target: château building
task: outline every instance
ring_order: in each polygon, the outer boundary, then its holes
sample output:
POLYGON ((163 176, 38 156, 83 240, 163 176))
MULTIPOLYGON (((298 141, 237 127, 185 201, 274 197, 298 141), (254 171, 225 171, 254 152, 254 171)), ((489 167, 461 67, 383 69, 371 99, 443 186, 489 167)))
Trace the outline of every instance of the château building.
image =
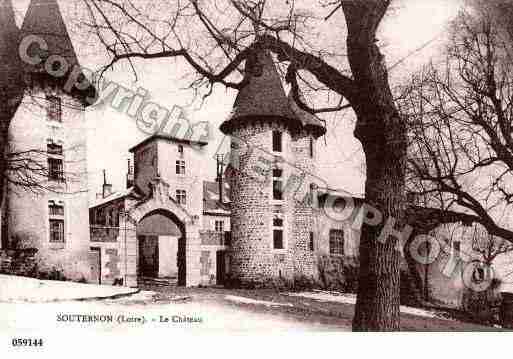
MULTIPOLYGON (((115 192, 106 179, 101 193, 93 203, 88 201, 87 148, 85 113, 89 98, 94 97, 94 88, 69 90, 65 84, 66 76, 52 76, 58 69, 44 61, 56 55, 66 60, 70 71, 79 63, 56 0, 31 0, 21 29, 22 37, 36 36, 47 44, 46 50, 34 45, 26 50, 31 58, 41 56, 41 64, 23 63, 24 80, 26 84, 23 100, 9 128, 10 152, 30 154, 30 160, 41 168, 33 175, 37 186, 28 188, 16 185, 15 177, 8 185, 3 209, 3 248, 35 248, 39 271, 58 271, 71 280, 83 279, 95 283, 135 286, 148 279, 162 279, 187 286, 223 284, 229 281, 243 285, 271 285, 277 281, 292 281, 298 278, 320 279, 326 266, 339 266, 356 261, 360 230, 352 228, 350 222, 337 220, 333 206, 338 194, 317 176, 317 164, 320 156, 317 141, 327 131, 319 119, 300 108, 291 94, 287 96, 271 55, 263 50, 247 61, 245 87, 239 91, 231 114, 221 126, 221 131, 232 139, 230 152, 218 157, 216 181, 210 181, 215 161, 207 155, 208 142, 174 137, 157 133, 132 147, 133 162, 129 162, 126 189, 115 192)), ((3 17, 14 17, 10 1, 5 0, 6 6, 0 10, 3 17)))
POLYGON ((298 107, 291 94, 287 98, 271 55, 262 51, 246 67, 246 86, 239 91, 231 115, 221 126, 221 131, 231 137, 231 150, 218 165, 217 182, 207 181, 211 174, 206 170, 213 161, 205 154, 208 144, 155 134, 133 147, 134 166, 129 171, 126 191, 110 193, 111 186, 106 182, 99 200, 90 207, 91 231, 91 246, 96 252, 95 276, 102 282, 114 282, 118 277, 129 285, 136 285, 141 278, 176 278, 181 285, 207 285, 224 284, 227 279, 238 285, 268 286, 280 281, 292 281, 301 277, 319 281, 319 258, 326 257, 329 265, 339 270, 346 263, 356 263, 360 230, 352 228, 349 220, 339 221, 326 206, 333 206, 338 195, 317 176, 318 149, 316 140, 326 132, 321 120, 298 107))

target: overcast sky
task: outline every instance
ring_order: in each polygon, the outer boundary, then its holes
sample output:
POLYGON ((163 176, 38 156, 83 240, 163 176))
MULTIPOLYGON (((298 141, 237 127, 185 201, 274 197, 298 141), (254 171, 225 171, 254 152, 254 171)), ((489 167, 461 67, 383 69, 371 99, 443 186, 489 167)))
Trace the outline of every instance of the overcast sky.
MULTIPOLYGON (((392 83, 396 83, 437 54, 444 40, 448 23, 456 14, 462 3, 458 0, 397 0, 394 4, 394 9, 386 18, 381 28, 380 41, 388 66, 401 62, 391 70, 392 83)), ((215 164, 212 157, 222 140, 223 135, 218 130, 220 123, 227 119, 237 92, 218 86, 200 109, 190 105, 191 92, 183 89, 188 84, 182 78, 185 71, 191 71, 182 61, 158 60, 137 64, 138 82, 125 66, 119 66, 113 71, 107 73, 107 77, 135 91, 139 86, 147 89, 155 102, 170 109, 175 105, 185 108, 191 121, 208 121, 212 130, 205 166, 211 167, 212 179, 215 174, 215 164)), ((109 180, 117 191, 124 188, 127 160, 129 156, 128 149, 145 138, 147 134, 141 132, 131 118, 108 107, 102 106, 87 110, 88 144, 88 165, 91 199, 99 189, 102 181, 102 170, 107 169, 109 180)), ((323 155, 319 166, 320 174, 332 187, 344 189, 357 195, 363 192, 363 156, 359 142, 353 136, 353 117, 350 110, 342 114, 332 114, 325 116, 328 126, 328 135, 319 141, 323 155)), ((95 69, 109 61, 99 45, 85 46, 84 41, 71 22, 78 17, 77 0, 69 1, 59 0, 82 66, 95 69)), ((21 23, 29 0, 14 0, 18 18, 21 23)), ((343 18, 341 13, 329 19, 332 23, 325 24, 327 29, 331 26, 343 26, 343 18)))

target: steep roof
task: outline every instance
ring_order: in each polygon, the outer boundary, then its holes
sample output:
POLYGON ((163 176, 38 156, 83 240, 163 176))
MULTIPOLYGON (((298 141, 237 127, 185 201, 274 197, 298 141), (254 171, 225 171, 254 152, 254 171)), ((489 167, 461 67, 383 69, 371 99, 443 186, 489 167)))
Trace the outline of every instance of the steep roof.
MULTIPOLYGON (((292 90, 289 93, 288 99, 290 107, 293 112, 302 123, 304 128, 311 133, 317 138, 322 136, 326 133, 326 129, 324 125, 320 119, 316 116, 300 108, 294 98, 292 90)), ((307 104, 306 100, 301 92, 299 92, 299 97, 301 101, 305 104, 307 104)))
POLYGON ((239 91, 229 118, 221 126, 221 130, 225 133, 230 133, 232 127, 246 120, 271 118, 280 120, 289 125, 300 126, 295 116, 289 107, 287 97, 283 88, 280 77, 270 54, 267 50, 261 50, 254 57, 247 60, 245 67, 245 77, 246 85, 239 91))
MULTIPOLYGON (((31 35, 35 35, 44 39, 48 45, 48 56, 59 55, 65 57, 71 66, 78 65, 78 60, 73 45, 70 38, 59 7, 56 0, 31 0, 30 4, 25 17, 22 27, 22 33, 24 36, 31 35)), ((28 70, 35 70, 27 64, 28 70)))
POLYGON ((1 26, 0 37, 0 88, 4 89, 19 85, 22 80, 22 73, 21 64, 18 55, 18 49, 20 37, 20 31, 15 22, 15 18, 11 0, 0 0, 0 22, 1 26))
POLYGON ((2 25, 2 30, 0 33, 0 54, 2 57, 8 55, 13 55, 7 52, 13 50, 19 40, 19 30, 15 22, 14 12, 11 0, 0 0, 0 22, 2 25))
MULTIPOLYGON (((72 71, 73 67, 79 65, 79 62, 61 12, 58 4, 56 0, 31 0, 21 30, 22 36, 36 35, 42 38, 48 46, 48 50, 39 54, 43 59, 47 57, 56 55, 64 57, 67 61, 69 67, 68 71, 72 71)), ((23 63, 25 72, 33 75, 37 75, 41 78, 46 75, 44 69, 41 65, 32 65, 23 63)), ((83 96, 90 96, 94 95, 94 89, 92 86, 84 91, 79 91, 74 88, 74 93, 83 96)), ((35 45, 27 50, 29 55, 35 55, 35 51, 40 49, 35 45)), ((65 76, 59 79, 63 81, 65 76)))

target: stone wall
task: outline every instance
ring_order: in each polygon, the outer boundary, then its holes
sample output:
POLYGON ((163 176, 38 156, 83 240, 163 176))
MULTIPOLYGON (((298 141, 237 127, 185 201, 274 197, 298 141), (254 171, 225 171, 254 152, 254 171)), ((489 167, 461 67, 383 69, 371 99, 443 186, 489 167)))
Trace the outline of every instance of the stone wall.
POLYGON ((34 250, 0 250, 0 273, 5 274, 21 276, 34 277, 39 277, 38 265, 37 260, 35 255, 36 251, 34 250))
MULTIPOLYGON (((232 166, 236 163, 238 168, 231 171, 229 178, 231 190, 232 210, 231 226, 232 234, 231 263, 231 276, 234 281, 254 285, 261 285, 268 284, 272 279, 280 277, 292 277, 294 268, 291 260, 295 243, 290 232, 292 216, 292 205, 286 198, 280 203, 274 203, 272 195, 272 169, 277 160, 276 155, 281 156, 291 162, 292 150, 290 134, 282 127, 276 124, 272 125, 263 122, 237 129, 233 132, 232 145, 232 166), (283 217, 284 249, 277 250, 273 249, 273 234, 272 224, 274 211, 278 212, 283 217), (283 131, 283 153, 277 154, 272 154, 272 129, 283 131)), ((283 179, 287 178, 286 170, 283 170, 283 179)))
POLYGON ((291 231, 296 242, 293 254, 295 273, 296 276, 302 276, 313 279, 318 278, 318 272, 315 263, 314 251, 310 249, 310 235, 314 233, 314 186, 308 179, 312 177, 316 172, 315 158, 310 155, 310 141, 316 141, 308 132, 301 132, 293 142, 294 164, 297 169, 297 176, 299 180, 299 187, 293 189, 292 197, 292 201, 294 205, 292 226, 291 231))

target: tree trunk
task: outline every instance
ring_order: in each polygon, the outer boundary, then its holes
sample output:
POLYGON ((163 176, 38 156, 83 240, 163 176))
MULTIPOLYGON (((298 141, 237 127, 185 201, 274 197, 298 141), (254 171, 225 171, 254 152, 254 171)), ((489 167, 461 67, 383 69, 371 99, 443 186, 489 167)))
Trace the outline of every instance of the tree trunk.
POLYGON ((360 246, 360 269, 358 294, 353 323, 353 331, 395 331, 400 329, 399 307, 400 301, 400 257, 395 238, 389 236, 383 243, 377 240, 385 222, 391 218, 395 220, 394 230, 402 230, 406 223, 406 200, 405 179, 406 157, 406 127, 395 106, 388 80, 388 74, 385 61, 377 45, 376 32, 390 4, 390 0, 341 1, 348 29, 347 44, 349 62, 358 94, 350 101, 357 117, 355 136, 361 141, 366 157, 366 176, 365 195, 366 203, 378 209, 383 217, 383 223, 377 226, 363 225, 360 246))
MULTIPOLYGON (((370 124, 377 124, 376 118, 384 119, 384 126, 368 126, 360 127, 357 131, 357 136, 362 143, 366 155, 367 175, 365 190, 366 203, 378 209, 383 216, 383 224, 390 218, 395 219, 394 229, 401 231, 406 224, 405 215, 406 200, 404 171, 406 162, 405 133, 401 122, 392 106, 387 112, 376 109, 372 121, 358 119, 358 121, 370 124)), ((400 303, 400 255, 396 245, 397 239, 389 236, 384 242, 377 241, 384 225, 371 226, 363 224, 360 246, 360 269, 358 295, 353 323, 353 331, 396 331, 400 329, 399 307, 400 303)))
POLYGON ((0 105, 0 230, 1 244, 0 248, 5 248, 9 246, 9 238, 7 238, 8 231, 6 227, 8 223, 4 217, 9 214, 4 212, 7 208, 4 204, 6 198, 8 168, 7 155, 9 140, 8 136, 10 124, 20 105, 23 97, 24 89, 24 85, 20 78, 17 78, 13 85, 8 88, 8 91, 1 91, 0 94, 7 94, 4 96, 0 96, 1 99, 5 100, 0 105))

